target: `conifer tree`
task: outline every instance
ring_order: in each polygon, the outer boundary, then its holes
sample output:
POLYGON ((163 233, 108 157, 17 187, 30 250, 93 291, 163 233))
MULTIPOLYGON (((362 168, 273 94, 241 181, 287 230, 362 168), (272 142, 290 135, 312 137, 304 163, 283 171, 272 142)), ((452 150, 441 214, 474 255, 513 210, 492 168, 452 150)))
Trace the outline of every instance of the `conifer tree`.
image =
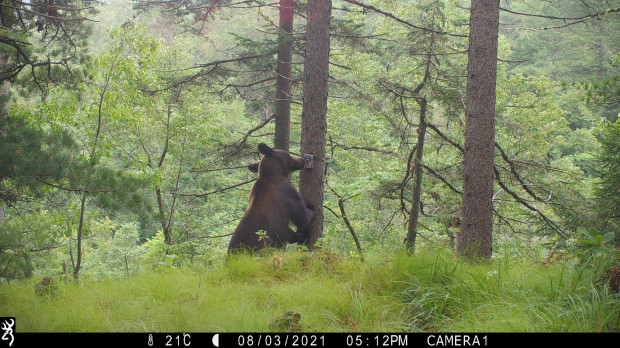
POLYGON ((487 259, 492 256, 493 201, 492 202, 494 179, 495 115, 497 60, 499 16, 499 0, 473 0, 471 5, 470 20, 469 53, 465 138, 463 200, 461 232, 461 238, 458 248, 459 253, 471 259, 481 258, 487 259))

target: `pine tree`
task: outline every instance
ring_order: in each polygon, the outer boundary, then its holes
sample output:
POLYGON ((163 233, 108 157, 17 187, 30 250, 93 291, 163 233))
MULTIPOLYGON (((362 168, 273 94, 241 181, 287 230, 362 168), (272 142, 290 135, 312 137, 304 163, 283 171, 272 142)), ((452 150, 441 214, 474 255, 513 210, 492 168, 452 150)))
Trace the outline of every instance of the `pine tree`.
POLYGON ((307 18, 306 49, 304 71, 304 90, 302 120, 302 135, 301 154, 312 154, 314 158, 312 169, 303 169, 300 175, 300 192, 304 199, 315 205, 316 215, 309 227, 309 238, 306 243, 309 247, 313 246, 322 234, 323 226, 323 206, 325 175, 325 154, 327 123, 327 109, 330 39, 331 0, 309 0, 307 7, 307 18))
POLYGON ((278 58, 276 74, 276 95, 275 126, 274 147, 288 151, 290 139, 290 122, 291 88, 292 84, 291 77, 293 40, 292 36, 294 13, 294 0, 280 0, 280 7, 279 26, 280 30, 278 40, 278 58))
POLYGON ((459 253, 471 259, 491 257, 492 251, 493 194, 495 115, 497 60, 499 16, 499 0, 473 0, 471 5, 469 42, 465 142, 463 199, 461 237, 458 247, 459 253))

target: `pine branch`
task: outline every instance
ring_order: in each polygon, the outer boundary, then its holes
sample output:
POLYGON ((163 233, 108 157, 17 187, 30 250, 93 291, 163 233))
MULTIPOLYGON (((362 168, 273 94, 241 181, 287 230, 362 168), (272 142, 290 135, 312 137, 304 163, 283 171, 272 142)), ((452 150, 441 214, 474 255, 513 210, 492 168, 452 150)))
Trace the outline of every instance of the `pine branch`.
POLYGON ((375 7, 371 5, 364 4, 358 1, 354 0, 344 0, 345 2, 362 7, 362 8, 370 10, 395 20, 400 23, 405 25, 411 28, 424 31, 433 33, 443 35, 458 37, 468 37, 468 35, 450 33, 443 31, 439 31, 428 28, 418 26, 412 23, 395 16, 394 14, 384 11, 375 7))

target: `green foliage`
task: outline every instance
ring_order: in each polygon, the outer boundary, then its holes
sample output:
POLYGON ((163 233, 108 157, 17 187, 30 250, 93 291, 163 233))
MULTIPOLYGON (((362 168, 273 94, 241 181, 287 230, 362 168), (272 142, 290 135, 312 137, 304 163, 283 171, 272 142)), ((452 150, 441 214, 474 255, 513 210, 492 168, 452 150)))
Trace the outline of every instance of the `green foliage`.
POLYGON ((28 198, 41 190, 42 182, 54 182, 71 175, 73 171, 79 168, 79 158, 76 162, 73 146, 73 140, 66 131, 58 129, 47 130, 40 125, 31 121, 32 114, 24 108, 14 107, 6 114, 0 115, 0 127, 3 131, 0 135, 0 203, 9 204, 28 198))
MULTIPOLYGON (((620 84, 619 79, 620 73, 616 73, 605 77, 602 79, 590 79, 583 81, 579 84, 584 91, 584 98, 586 102, 601 106, 603 110, 603 116, 611 122, 615 122, 618 118, 618 110, 620 110, 620 84)), ((617 59, 613 66, 619 66, 617 59)))
MULTIPOLYGON (((569 25, 537 16, 516 16, 504 13, 501 21, 505 21, 504 34, 512 41, 513 59, 523 61, 513 66, 510 71, 528 76, 546 76, 553 80, 569 84, 573 83, 579 85, 585 92, 573 99, 572 103, 578 105, 581 100, 596 101, 607 99, 605 107, 591 108, 599 116, 615 121, 620 108, 617 98, 618 87, 617 83, 620 66, 617 62, 617 56, 620 49, 620 43, 614 34, 618 29, 617 19, 612 16, 600 16, 595 20, 571 22, 569 25)), ((533 13, 538 15, 554 17, 579 17, 599 11, 604 8, 616 8, 618 5, 600 0, 543 2, 527 0, 506 4, 510 10, 521 13, 533 13)), ((583 127, 588 121, 581 112, 571 114, 571 125, 583 127)), ((574 109, 574 105, 566 110, 574 109)))
POLYGON ((142 269, 138 259, 142 256, 142 249, 137 247, 139 244, 139 235, 138 226, 134 223, 129 223, 117 225, 108 219, 93 222, 90 233, 94 236, 86 241, 87 245, 85 249, 85 261, 82 272, 83 276, 99 279, 109 277, 130 276, 138 274, 142 269))
POLYGON ((62 0, 54 1, 53 6, 44 0, 35 0, 25 3, 19 1, 9 0, 2 6, 0 15, 2 19, 0 26, 0 56, 2 57, 0 65, 0 83, 10 82, 26 95, 31 91, 44 92, 50 86, 61 82, 76 81, 83 77, 81 66, 87 60, 86 49, 88 43, 87 39, 90 33, 90 27, 87 23, 87 19, 96 13, 96 7, 94 1, 88 0, 77 2, 62 0))
POLYGON ((576 242, 579 244, 590 246, 600 246, 613 240, 615 235, 611 232, 604 235, 599 232, 596 228, 592 227, 586 230, 585 228, 581 227, 576 230, 580 233, 587 238, 585 239, 581 239, 576 242))
MULTIPOLYGON (((34 268, 29 255, 23 250, 4 249, 0 255, 0 277, 8 280, 15 279, 31 278, 34 268)), ((1 242, 9 245, 14 243, 11 239, 7 240, 7 236, 3 235, 1 242)))
POLYGON ((599 178, 596 189, 596 197, 598 210, 600 214, 601 222, 605 229, 614 232, 616 237, 616 244, 620 243, 620 121, 614 123, 606 122, 601 130, 599 139, 601 146, 601 150, 597 157, 597 165, 595 171, 599 178))

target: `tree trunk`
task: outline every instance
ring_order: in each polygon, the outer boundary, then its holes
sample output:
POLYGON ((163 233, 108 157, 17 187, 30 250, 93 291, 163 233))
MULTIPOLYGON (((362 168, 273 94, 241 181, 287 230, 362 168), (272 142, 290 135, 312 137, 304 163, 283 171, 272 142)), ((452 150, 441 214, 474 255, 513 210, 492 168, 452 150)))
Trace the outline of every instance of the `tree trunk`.
POLYGON ((170 229, 166 220, 166 216, 161 190, 158 185, 155 190, 157 200, 159 216, 160 223, 162 227, 162 231, 164 235, 165 244, 172 245, 171 233, 170 229))
POLYGON ((89 167, 86 174, 86 183, 81 201, 80 216, 77 234, 77 259, 74 268, 73 276, 75 280, 78 280, 82 257, 82 239, 84 228, 84 218, 86 207, 86 202, 88 193, 91 188, 90 180, 97 162, 97 156, 98 144, 100 139, 104 121, 103 108, 103 103, 111 77, 109 73, 100 95, 98 103, 97 126, 92 147, 90 153, 89 167))
MULTIPOLYGON (((162 226, 162 231, 164 234, 165 244, 172 245, 171 228, 171 223, 173 216, 174 202, 170 210, 169 220, 167 222, 162 192, 159 183, 155 189, 158 206, 159 216, 160 222, 162 226)), ((159 172, 162 172, 164 162, 166 158, 169 146, 170 136, 171 119, 172 111, 171 107, 169 104, 167 112, 166 133, 166 137, 164 145, 157 167, 159 172)), ((145 152, 147 151, 145 147, 145 152)))
MULTIPOLYGON (((0 118, 1 118, 0 123, 7 124, 1 121, 8 119, 9 111, 10 87, 10 84, 7 80, 3 82, 0 82, 0 118)), ((5 219, 5 215, 4 206, 0 206, 0 226, 5 219)), ((4 58, 3 54, 0 53, 0 66, 2 66, 8 62, 8 60, 4 58)), ((0 137, 4 137, 8 136, 6 129, 0 129, 0 137)), ((3 138, 2 141, 6 141, 3 138)))
POLYGON ((412 203, 409 220, 407 238, 406 236, 405 243, 407 248, 410 252, 414 252, 420 209, 420 202, 422 186, 424 141, 426 130, 426 122, 425 118, 426 112, 426 99, 422 98, 416 98, 420 108, 418 134, 418 138, 416 148, 416 152, 414 164, 414 171, 415 181, 413 191, 412 203))
POLYGON ((499 0, 472 0, 470 14, 470 33, 469 40, 466 118, 464 164, 464 176, 461 236, 458 248, 459 253, 469 259, 490 259, 492 252, 493 186, 495 106, 496 98, 496 83, 499 11, 499 0))
POLYGON ((82 252, 82 239, 84 227, 84 218, 86 206, 87 194, 88 193, 84 192, 81 201, 79 221, 78 229, 77 234, 77 259, 75 265, 74 264, 73 276, 76 281, 79 277, 79 272, 81 268, 82 252))
POLYGON ((276 74, 276 93, 275 126, 274 147, 280 149, 288 151, 290 143, 290 116, 291 94, 292 82, 291 77, 293 36, 294 0, 280 0, 280 15, 279 24, 280 30, 278 40, 278 52, 276 74))
POLYGON ((307 7, 307 21, 306 44, 304 74, 304 95, 303 100, 301 154, 313 154, 314 160, 311 169, 302 169, 300 176, 300 192, 304 199, 314 205, 316 210, 316 216, 308 227, 309 238, 305 244, 311 248, 321 236, 323 229, 323 206, 325 171, 325 155, 327 120, 328 75, 329 69, 330 34, 331 0, 309 0, 307 7))

